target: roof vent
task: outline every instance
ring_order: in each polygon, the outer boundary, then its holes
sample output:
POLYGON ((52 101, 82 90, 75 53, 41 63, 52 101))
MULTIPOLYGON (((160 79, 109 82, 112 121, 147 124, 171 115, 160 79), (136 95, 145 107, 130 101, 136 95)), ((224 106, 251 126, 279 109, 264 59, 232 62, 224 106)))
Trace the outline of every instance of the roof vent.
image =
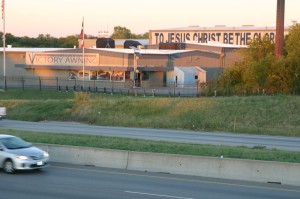
POLYGON ((216 28, 225 27, 227 26, 225 25, 215 25, 216 28))

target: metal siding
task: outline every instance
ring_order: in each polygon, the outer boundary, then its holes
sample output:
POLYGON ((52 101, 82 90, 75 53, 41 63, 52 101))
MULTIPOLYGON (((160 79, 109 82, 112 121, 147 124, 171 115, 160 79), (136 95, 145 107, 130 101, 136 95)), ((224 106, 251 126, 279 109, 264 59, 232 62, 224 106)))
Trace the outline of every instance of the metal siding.
POLYGON ((151 67, 160 66, 167 67, 168 65, 168 55, 159 55, 150 54, 146 55, 142 55, 142 58, 138 60, 138 66, 144 66, 151 67))
POLYGON ((118 53, 107 51, 99 51, 99 65, 102 66, 125 66, 124 58, 123 53, 118 53))

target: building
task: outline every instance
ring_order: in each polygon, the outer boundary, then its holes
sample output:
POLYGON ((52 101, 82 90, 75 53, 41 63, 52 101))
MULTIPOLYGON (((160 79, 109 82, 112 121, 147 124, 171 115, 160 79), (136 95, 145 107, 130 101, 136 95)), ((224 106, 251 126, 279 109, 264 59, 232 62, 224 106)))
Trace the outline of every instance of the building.
MULTIPOLYGON (((66 49, 62 48, 6 48, 6 69, 7 83, 11 85, 19 85, 24 82, 27 85, 32 85, 39 81, 50 86, 75 86, 95 87, 96 84, 100 87, 110 86, 113 81, 115 88, 129 88, 133 87, 134 71, 137 72, 135 81, 137 86, 142 87, 163 87, 172 84, 191 84, 203 83, 217 75, 224 67, 228 67, 236 61, 236 50, 241 47, 232 45, 214 44, 185 43, 181 45, 183 48, 179 50, 164 49, 159 49, 159 45, 145 46, 141 49, 137 49, 141 55, 140 59, 136 61, 137 67, 137 71, 134 70, 135 62, 135 50, 131 49, 89 48, 85 48, 84 63, 82 49, 70 48, 66 49), (31 81, 32 77, 36 79, 31 81)), ((3 53, 0 56, 0 63, 3 63, 3 53)), ((0 70, 0 77, 3 77, 3 70, 0 70)), ((4 83, 1 80, 0 85, 4 83)))
MULTIPOLYGON (((275 42, 275 27, 256 27, 252 26, 234 27, 218 26, 211 28, 198 27, 194 26, 193 27, 159 30, 150 30, 150 36, 149 41, 143 40, 137 40, 142 44, 136 49, 123 49, 126 40, 115 40, 115 48, 95 48, 96 40, 85 40, 85 51, 83 60, 83 50, 79 48, 16 48, 12 47, 6 48, 6 73, 7 83, 11 85, 17 85, 21 84, 26 85, 42 84, 52 86, 95 87, 96 86, 102 87, 129 88, 136 86, 143 88, 158 87, 165 87, 169 85, 179 84, 183 85, 187 84, 191 85, 200 83, 204 83, 216 77, 224 68, 232 66, 241 59, 236 51, 242 48, 246 48, 249 41, 254 38, 268 37, 273 43, 275 42), (137 61, 135 54, 138 52, 141 56, 137 61)), ((3 63, 3 47, 0 51, 0 63, 3 63)), ((0 78, 3 78, 3 70, 0 69, 0 78)), ((0 87, 4 85, 4 81, 0 81, 0 87)), ((288 33, 287 27, 284 34, 288 33)))
POLYGON ((199 51, 200 54, 199 57, 190 57, 190 60, 185 61, 195 64, 192 66, 199 66, 206 71, 206 80, 210 80, 218 76, 218 75, 224 68, 232 66, 241 59, 240 55, 238 54, 238 50, 243 48, 247 48, 247 46, 243 46, 228 44, 224 44, 216 42, 203 43, 191 42, 186 43, 163 43, 144 46, 144 48, 161 50, 165 49, 178 50, 194 50, 199 51))

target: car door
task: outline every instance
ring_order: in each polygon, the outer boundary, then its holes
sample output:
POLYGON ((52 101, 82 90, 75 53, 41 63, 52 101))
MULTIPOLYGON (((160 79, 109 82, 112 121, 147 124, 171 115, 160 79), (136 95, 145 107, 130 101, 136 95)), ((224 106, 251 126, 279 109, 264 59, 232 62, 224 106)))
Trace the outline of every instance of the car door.
POLYGON ((4 147, 1 143, 0 141, 0 167, 2 167, 3 162, 5 158, 5 152, 6 154, 4 147))

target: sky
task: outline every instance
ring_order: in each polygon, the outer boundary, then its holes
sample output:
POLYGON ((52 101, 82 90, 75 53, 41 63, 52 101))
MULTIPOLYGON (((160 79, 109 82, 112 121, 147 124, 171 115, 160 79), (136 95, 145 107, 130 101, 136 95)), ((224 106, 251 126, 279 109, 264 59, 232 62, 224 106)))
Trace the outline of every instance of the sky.
MULTIPOLYGON (((49 34, 54 37, 64 37, 72 35, 80 34, 83 18, 84 16, 85 34, 97 36, 99 31, 108 30, 111 35, 115 26, 120 26, 125 27, 135 34, 142 34, 150 30, 184 27, 197 25, 201 27, 213 27, 216 25, 225 25, 229 27, 239 27, 243 25, 268 26, 276 26, 276 12, 277 0, 171 0, 108 0, 104 1, 98 0, 5 0, 5 25, 6 33, 10 33, 16 36, 23 36, 36 37, 40 34, 49 34)), ((294 21, 300 22, 300 0, 285 0, 285 25, 288 26, 294 21)), ((3 31, 3 20, 1 20, 1 31, 3 31)))

